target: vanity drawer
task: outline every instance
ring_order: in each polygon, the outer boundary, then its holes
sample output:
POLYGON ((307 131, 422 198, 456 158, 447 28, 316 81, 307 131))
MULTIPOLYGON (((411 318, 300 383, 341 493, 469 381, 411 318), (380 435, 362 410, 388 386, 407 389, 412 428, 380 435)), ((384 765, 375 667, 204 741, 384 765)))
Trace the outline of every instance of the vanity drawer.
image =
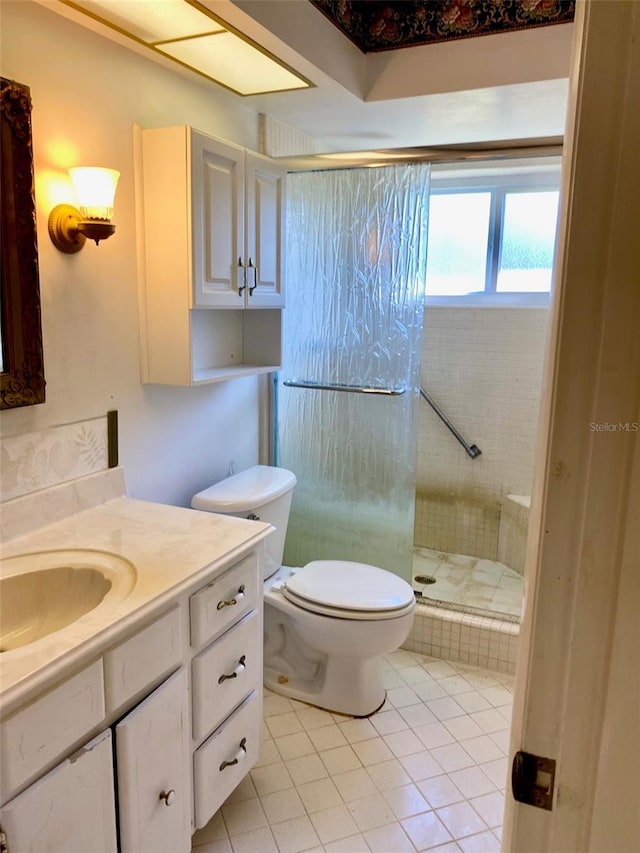
POLYGON ((182 654, 182 634, 179 608, 175 607, 157 620, 141 630, 129 639, 104 654, 105 688, 107 710, 109 714, 120 709, 127 703, 141 696, 180 665, 182 654))
POLYGON ((192 664, 193 711, 194 737, 200 740, 222 722, 239 703, 254 690, 258 689, 262 678, 262 639, 258 612, 253 610, 206 649, 194 658, 192 664))
POLYGON ((1 795, 3 802, 22 785, 39 775, 75 745, 104 720, 105 714, 102 660, 98 660, 13 715, 3 720, 0 725, 1 795))
POLYGON ((197 830, 206 825, 210 819, 255 763, 258 757, 262 710, 261 696, 260 692, 254 692, 205 742, 194 754, 195 794, 195 822, 197 830))
POLYGON ((191 645, 196 648, 219 635, 245 613, 258 605, 258 566, 256 553, 252 553, 190 597, 190 613, 191 645))

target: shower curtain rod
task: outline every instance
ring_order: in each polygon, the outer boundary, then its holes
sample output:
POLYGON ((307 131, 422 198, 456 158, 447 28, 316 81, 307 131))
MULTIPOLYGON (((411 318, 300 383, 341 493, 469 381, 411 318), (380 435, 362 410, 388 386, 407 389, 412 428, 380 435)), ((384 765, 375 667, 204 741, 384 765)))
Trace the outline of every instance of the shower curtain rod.
POLYGON ((299 157, 274 158, 288 164, 290 173, 315 171, 346 170, 355 168, 388 166, 406 163, 452 163, 456 162, 544 157, 563 154, 563 137, 551 137, 546 139, 532 140, 520 145, 517 141, 510 141, 500 144, 473 143, 468 145, 455 144, 421 148, 380 149, 375 151, 353 152, 351 163, 348 153, 339 155, 341 159, 335 159, 333 154, 303 155, 299 157), (377 155, 381 159, 377 160, 372 155, 377 155))

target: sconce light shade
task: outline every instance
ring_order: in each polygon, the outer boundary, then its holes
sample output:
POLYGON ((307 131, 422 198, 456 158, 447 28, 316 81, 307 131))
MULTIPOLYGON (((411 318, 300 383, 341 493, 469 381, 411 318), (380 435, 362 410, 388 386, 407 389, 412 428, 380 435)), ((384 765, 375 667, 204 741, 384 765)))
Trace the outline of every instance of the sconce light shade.
POLYGON ((70 205, 62 204, 55 207, 51 212, 48 223, 49 234, 55 246, 64 253, 75 253, 82 249, 87 238, 92 239, 97 243, 109 237, 115 232, 115 226, 110 222, 113 216, 115 192, 120 174, 117 170, 94 167, 78 167, 68 169, 80 204, 79 210, 70 205))
POLYGON ((111 169, 91 167, 78 167, 68 169, 77 195, 81 214, 83 219, 111 221, 113 217, 115 192, 120 175, 119 171, 111 169))

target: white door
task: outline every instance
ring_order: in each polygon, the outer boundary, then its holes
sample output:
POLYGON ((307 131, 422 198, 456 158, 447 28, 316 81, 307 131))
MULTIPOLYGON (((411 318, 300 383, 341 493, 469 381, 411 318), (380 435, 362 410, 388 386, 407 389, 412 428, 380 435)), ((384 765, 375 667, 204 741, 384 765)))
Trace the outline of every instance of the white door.
POLYGON ((637 661, 640 644, 640 412, 640 2, 578 2, 565 155, 551 346, 541 422, 542 445, 539 449, 527 559, 525 598, 510 751, 521 750, 557 761, 551 812, 507 799, 502 850, 514 853, 636 853, 640 848, 640 668, 637 661))
POLYGON ((126 716, 115 728, 119 806, 121 853, 141 853, 148 851, 155 853, 181 853, 190 849, 191 819, 190 740, 188 706, 187 679, 185 670, 181 669, 158 688, 145 700, 126 716))
POLYGON ((243 308, 246 280, 244 252, 244 150, 236 146, 208 138, 191 131, 192 235, 194 303, 195 307, 243 308))
POLYGON ((115 804, 111 734, 108 730, 55 768, 0 809, 0 824, 6 836, 7 849, 13 853, 117 853, 115 804))
POLYGON ((284 258, 285 189, 286 169, 268 158, 246 152, 246 163, 247 285, 246 297, 248 308, 284 308, 283 272, 284 258))

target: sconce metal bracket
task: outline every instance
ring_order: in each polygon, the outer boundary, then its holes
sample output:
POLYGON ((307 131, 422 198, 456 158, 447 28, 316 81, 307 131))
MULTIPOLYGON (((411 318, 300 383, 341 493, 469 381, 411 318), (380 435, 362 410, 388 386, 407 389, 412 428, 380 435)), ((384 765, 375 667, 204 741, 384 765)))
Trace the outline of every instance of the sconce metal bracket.
POLYGON ((77 229, 81 218, 80 210, 68 204, 59 204, 51 211, 48 221, 48 229, 51 240, 58 249, 64 253, 72 254, 82 250, 87 238, 77 229))
POLYGON ((107 221, 83 220, 78 209, 68 204, 60 204, 53 208, 48 220, 48 230, 52 241, 57 248, 64 253, 72 254, 79 252, 83 248, 87 238, 95 241, 96 245, 102 240, 107 239, 115 232, 115 226, 107 221))

